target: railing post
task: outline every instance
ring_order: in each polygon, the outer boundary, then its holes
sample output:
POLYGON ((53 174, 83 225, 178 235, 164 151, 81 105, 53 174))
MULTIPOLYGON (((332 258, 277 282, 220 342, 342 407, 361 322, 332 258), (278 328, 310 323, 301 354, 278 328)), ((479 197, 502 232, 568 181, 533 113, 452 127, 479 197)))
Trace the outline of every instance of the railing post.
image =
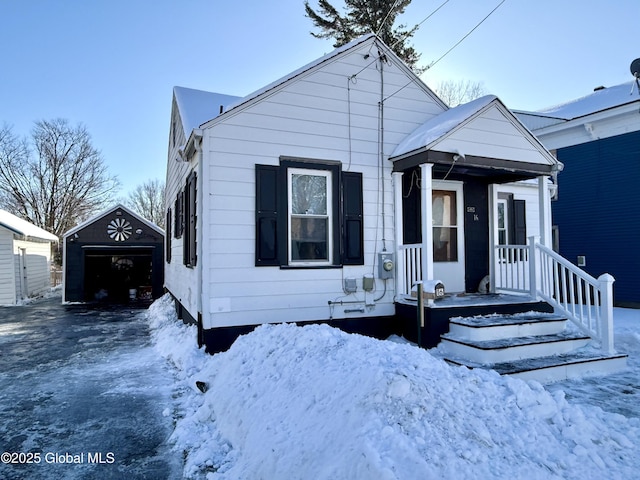
POLYGON ((613 284, 615 280, 614 277, 606 273, 598 277, 599 287, 601 294, 601 335, 602 349, 609 354, 614 354, 613 322, 613 284))
POLYGON ((529 236, 529 286, 530 296, 537 300, 537 290, 538 292, 537 283, 537 278, 538 259, 537 244, 540 238, 536 236, 529 236))

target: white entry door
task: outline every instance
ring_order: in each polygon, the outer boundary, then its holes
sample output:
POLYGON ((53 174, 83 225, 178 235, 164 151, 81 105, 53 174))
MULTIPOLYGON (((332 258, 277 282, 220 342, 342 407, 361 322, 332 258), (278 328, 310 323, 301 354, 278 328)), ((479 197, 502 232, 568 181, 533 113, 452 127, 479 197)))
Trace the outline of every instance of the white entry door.
POLYGON ((446 293, 465 292, 464 226, 463 205, 463 186, 462 182, 444 181, 433 181, 432 204, 433 252, 433 265, 434 279, 439 280, 444 284, 446 293))

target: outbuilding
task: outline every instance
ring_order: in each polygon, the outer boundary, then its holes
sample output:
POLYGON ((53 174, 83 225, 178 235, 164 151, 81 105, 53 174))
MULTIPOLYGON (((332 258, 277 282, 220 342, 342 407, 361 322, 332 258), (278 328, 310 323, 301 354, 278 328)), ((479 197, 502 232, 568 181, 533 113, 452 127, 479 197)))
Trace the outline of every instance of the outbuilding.
POLYGON ((121 204, 118 204, 68 231, 63 237, 63 302, 106 302, 121 303, 149 301, 161 296, 163 292, 164 272, 164 232, 156 225, 146 220, 121 204))
POLYGON ((4 210, 0 210, 0 305, 14 305, 23 299, 41 294, 51 287, 50 278, 51 244, 58 241, 58 237, 4 210))

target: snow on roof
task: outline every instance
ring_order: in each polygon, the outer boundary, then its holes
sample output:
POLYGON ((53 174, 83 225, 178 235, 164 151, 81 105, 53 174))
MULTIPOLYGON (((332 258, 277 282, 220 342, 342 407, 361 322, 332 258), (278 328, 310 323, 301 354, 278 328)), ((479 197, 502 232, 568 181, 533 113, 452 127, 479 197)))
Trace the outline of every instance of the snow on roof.
POLYGON ((219 115, 221 106, 225 111, 228 106, 237 102, 241 97, 210 92, 178 86, 174 86, 174 93, 182 121, 187 138, 192 130, 198 128, 203 124, 219 115))
POLYGON ((426 147, 453 130, 492 102, 498 98, 493 95, 487 95, 469 102, 447 110, 432 118, 420 126, 410 134, 399 144, 391 155, 392 158, 426 147))
POLYGON ((371 33, 360 37, 305 65, 265 86, 238 100, 236 104, 230 105, 229 110, 237 107, 284 83, 324 62, 325 62, 350 49, 373 38, 377 38, 375 34, 371 33))
POLYGON ((569 120, 621 106, 630 103, 640 101, 640 92, 634 81, 628 82, 614 86, 597 90, 590 94, 580 98, 558 105, 542 109, 536 112, 522 112, 569 120))
POLYGON ((0 225, 10 230, 19 235, 23 235, 25 237, 50 241, 54 242, 58 242, 58 237, 37 226, 10 213, 4 210, 0 210, 0 225))

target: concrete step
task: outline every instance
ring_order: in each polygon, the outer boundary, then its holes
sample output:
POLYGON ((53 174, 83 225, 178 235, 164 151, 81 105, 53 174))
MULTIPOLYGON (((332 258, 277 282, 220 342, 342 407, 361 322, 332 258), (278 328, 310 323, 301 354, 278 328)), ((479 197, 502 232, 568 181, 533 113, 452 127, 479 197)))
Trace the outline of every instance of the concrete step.
POLYGON ((564 331, 559 333, 548 335, 540 335, 494 340, 474 340, 459 338, 449 333, 442 336, 441 348, 447 358, 455 358, 464 359, 470 362, 484 365, 565 354, 583 347, 589 343, 590 338, 581 333, 564 331))
POLYGON ((587 376, 611 374, 626 369, 627 355, 623 354, 607 355, 587 348, 567 354, 507 362, 503 362, 490 365, 483 365, 468 361, 452 359, 445 359, 450 363, 456 365, 463 365, 469 368, 490 368, 503 375, 508 375, 526 380, 533 380, 543 383, 548 383, 587 376))
POLYGON ((500 315, 496 314, 468 317, 459 317, 450 319, 449 335, 459 339, 465 339, 479 341, 498 340, 516 337, 527 337, 539 335, 551 335, 560 333, 565 329, 567 320, 565 317, 549 313, 529 311, 530 312, 507 315, 500 315))

